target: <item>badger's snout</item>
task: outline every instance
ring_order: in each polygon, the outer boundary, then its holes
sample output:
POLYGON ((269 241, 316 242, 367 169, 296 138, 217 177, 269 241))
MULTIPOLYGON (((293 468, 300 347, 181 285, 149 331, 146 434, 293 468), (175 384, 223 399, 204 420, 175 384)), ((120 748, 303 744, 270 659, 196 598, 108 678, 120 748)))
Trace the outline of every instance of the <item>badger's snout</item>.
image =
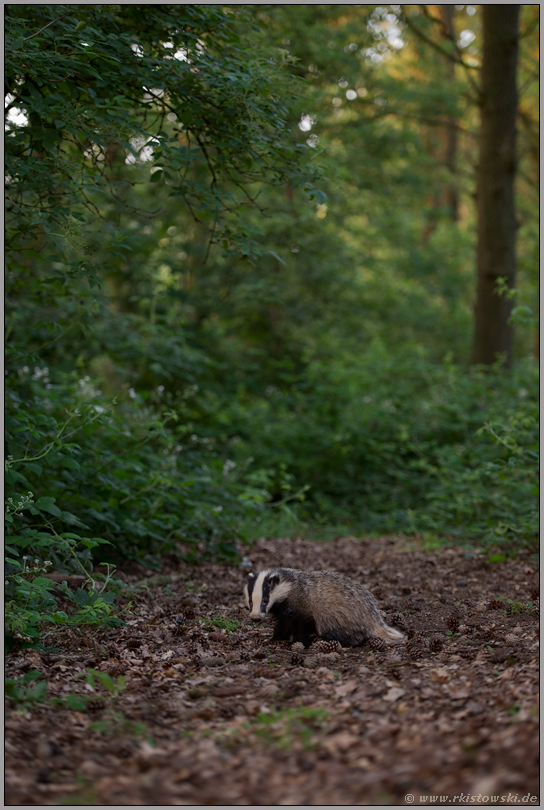
POLYGON ((256 622, 258 622, 262 621, 266 619, 266 614, 258 613, 251 613, 250 615, 250 619, 256 622))

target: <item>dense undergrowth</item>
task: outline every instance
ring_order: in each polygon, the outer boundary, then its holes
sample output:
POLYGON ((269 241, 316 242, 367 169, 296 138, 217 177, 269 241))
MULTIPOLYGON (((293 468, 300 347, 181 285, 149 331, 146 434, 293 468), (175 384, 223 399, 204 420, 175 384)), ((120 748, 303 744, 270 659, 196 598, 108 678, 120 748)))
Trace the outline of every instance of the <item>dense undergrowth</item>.
POLYGON ((537 538, 538 448, 537 369, 532 359, 520 364, 513 375, 505 377, 501 370, 465 369, 446 361, 442 364, 430 363, 422 357, 392 358, 378 348, 366 358, 361 358, 357 369, 312 367, 300 385, 288 391, 270 387, 262 399, 246 407, 239 403, 230 411, 231 429, 235 434, 233 458, 275 471, 281 466, 290 477, 294 490, 307 485, 307 500, 296 512, 310 523, 325 524, 335 520, 362 532, 432 533, 445 538, 517 547, 534 546, 537 538))

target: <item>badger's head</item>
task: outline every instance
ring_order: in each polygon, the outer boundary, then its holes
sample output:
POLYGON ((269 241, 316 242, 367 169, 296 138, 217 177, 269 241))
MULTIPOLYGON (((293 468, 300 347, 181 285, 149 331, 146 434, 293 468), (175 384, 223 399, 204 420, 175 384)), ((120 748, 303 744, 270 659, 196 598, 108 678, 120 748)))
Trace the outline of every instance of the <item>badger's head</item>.
POLYGON ((252 572, 248 574, 247 581, 244 587, 244 593, 246 605, 250 611, 250 618, 255 621, 261 621, 267 618, 273 606, 286 599, 291 588, 290 583, 282 579, 280 571, 265 571, 256 574, 252 572))

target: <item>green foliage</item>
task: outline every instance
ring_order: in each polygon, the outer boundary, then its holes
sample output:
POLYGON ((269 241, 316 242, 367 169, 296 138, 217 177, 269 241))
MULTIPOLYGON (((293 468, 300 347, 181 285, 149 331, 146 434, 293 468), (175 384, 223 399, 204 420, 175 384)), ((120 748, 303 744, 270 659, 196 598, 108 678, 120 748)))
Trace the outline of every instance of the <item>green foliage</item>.
MULTIPOLYGON (((392 357, 377 345, 374 351, 345 368, 318 365, 290 391, 274 389, 252 407, 230 409, 231 431, 239 437, 231 452, 241 465, 251 456, 258 467, 283 463, 295 486, 307 481, 311 488, 297 514, 309 522, 334 519, 338 522, 350 522, 359 531, 404 531, 408 533, 430 533, 495 545, 534 546, 538 535, 538 503, 537 374, 531 363, 519 366, 513 377, 505 377, 498 368, 491 372, 475 369, 469 372, 447 360, 440 366, 416 355, 392 357)), ((271 489, 280 500, 280 488, 271 489)))
POLYGON ((39 680, 44 674, 38 670, 31 670, 19 679, 5 678, 5 695, 8 700, 23 709, 34 703, 47 703, 76 711, 85 711, 87 707, 88 697, 75 694, 68 694, 61 697, 49 698, 47 694, 49 686, 45 680, 39 680))
POLYGON ((93 536, 86 524, 72 512, 61 508, 52 492, 65 489, 71 484, 75 490, 81 478, 81 467, 76 460, 81 447, 68 439, 79 429, 89 428, 100 414, 100 409, 87 408, 81 413, 76 406, 61 423, 52 412, 52 399, 34 398, 38 410, 31 415, 21 407, 23 401, 12 388, 8 400, 12 407, 6 411, 6 443, 8 451, 5 480, 7 500, 5 512, 6 641, 11 645, 17 641, 34 642, 38 640, 41 626, 45 624, 66 625, 103 624, 114 627, 124 623, 114 613, 115 588, 106 592, 105 587, 116 585, 109 575, 100 589, 92 576, 92 550, 110 542, 105 538, 93 536), (40 574, 48 572, 53 567, 85 574, 88 592, 81 588, 73 595, 64 582, 58 590, 55 583, 40 574), (53 488, 35 500, 29 487, 42 488, 40 480, 43 473, 53 488), (55 590, 76 606, 70 615, 59 608, 55 590), (19 495, 20 487, 28 490, 28 495, 19 495), (21 555, 22 550, 32 551, 32 555, 21 555), (78 533, 87 530, 87 536, 78 533))
MULTIPOLYGON (((146 193, 163 196, 166 209, 183 208, 210 247, 219 243, 226 254, 260 255, 252 224, 242 220, 242 210, 254 206, 250 184, 290 182, 316 195, 311 169, 303 167, 304 148, 296 146, 286 126, 296 89, 285 68, 290 63, 276 50, 267 49, 240 11, 212 6, 169 7, 10 5, 7 10, 6 112, 7 352, 7 491, 7 637, 21 642, 36 641, 43 624, 115 624, 112 580, 97 588, 92 573, 96 558, 138 557, 153 565, 158 553, 184 543, 189 557, 234 555, 232 517, 264 508, 268 494, 250 485, 231 485, 216 454, 192 440, 191 424, 173 426, 180 418, 174 410, 163 410, 154 390, 111 385, 113 396, 103 395, 86 372, 89 363, 111 350, 122 376, 193 380, 210 359, 192 346, 152 304, 151 322, 132 309, 115 318, 101 289, 143 243, 132 220, 155 218, 145 198, 128 199, 144 172, 146 193), (90 589, 60 593, 77 608, 70 614, 58 609, 54 583, 35 574, 52 568, 85 573, 90 589), (32 553, 33 567, 20 555, 20 548, 32 553), (113 397, 124 394, 118 408, 113 397), (122 221, 112 211, 119 205, 122 221)), ((134 284, 131 301, 142 296, 134 284)))
POLYGON ((526 613, 531 614, 537 612, 537 608, 529 601, 525 603, 518 601, 520 600, 506 599, 502 595, 498 601, 504 601, 505 609, 505 614, 513 614, 526 613))
POLYGON ((38 670, 31 670, 19 679, 5 678, 5 695, 8 700, 18 705, 25 706, 37 702, 42 702, 46 699, 47 693, 47 682, 38 680, 42 677, 43 673, 38 670))
POLYGON ((9 391, 6 414, 6 442, 8 457, 6 468, 6 623, 9 639, 36 642, 41 623, 119 625, 113 601, 121 583, 92 572, 98 552, 98 562, 129 557, 155 565, 159 554, 177 548, 188 559, 219 557, 232 558, 235 553, 233 527, 265 511, 270 495, 253 481, 229 477, 229 467, 213 448, 199 442, 190 425, 176 425, 178 415, 171 410, 159 415, 140 400, 133 404, 130 398, 118 409, 87 379, 69 380, 47 388, 48 382, 29 380, 24 369, 9 391), (37 575, 52 569, 86 575, 87 587, 72 594, 65 585, 58 590, 49 579, 37 575), (71 614, 58 608, 57 591, 76 608, 71 614), (32 414, 23 408, 29 386, 34 407, 32 414), (31 497, 34 491, 40 492, 39 498, 31 497))
POLYGON ((290 750, 295 742, 299 742, 306 749, 315 747, 314 732, 324 727, 329 714, 327 710, 319 708, 315 709, 303 707, 299 707, 291 709, 267 712, 260 712, 257 716, 255 723, 255 735, 266 744, 277 746, 279 749, 290 750))
POLYGON ((85 673, 84 673, 75 677, 84 677, 87 683, 94 688, 97 684, 111 694, 112 697, 118 697, 121 692, 125 689, 126 683, 126 678, 120 674, 115 682, 109 674, 90 668, 88 668, 85 673))
POLYGON ((228 633, 237 632, 240 627, 240 623, 237 619, 220 616, 216 616, 212 617, 208 616, 203 619, 203 625, 204 629, 218 628, 219 629, 226 629, 228 633))
MULTIPOLYGON (((55 249, 72 256, 85 246, 86 209, 93 194, 115 194, 121 189, 110 171, 113 154, 122 149, 129 163, 153 154, 149 183, 170 183, 172 202, 187 206, 195 220, 208 228, 227 249, 240 240, 247 250, 253 242, 235 215, 242 203, 224 184, 231 179, 243 194, 243 184, 258 179, 280 180, 289 175, 306 181, 298 171, 300 150, 283 135, 289 112, 287 89, 279 54, 256 47, 255 34, 249 34, 240 14, 219 6, 180 6, 173 15, 167 6, 42 5, 30 7, 9 5, 6 21, 6 68, 9 109, 24 119, 24 124, 10 127, 6 151, 6 173, 9 179, 7 226, 10 247, 20 246, 20 238, 41 229, 55 249), (205 169, 194 177, 193 166, 205 169)), ((112 229, 107 236, 109 253, 132 249, 121 229, 112 229)))
POLYGON ((125 735, 138 738, 139 737, 146 739, 149 744, 153 744, 153 739, 149 733, 145 723, 137 721, 132 721, 120 712, 113 712, 110 716, 100 720, 95 721, 89 724, 89 730, 108 736, 119 735, 125 735))

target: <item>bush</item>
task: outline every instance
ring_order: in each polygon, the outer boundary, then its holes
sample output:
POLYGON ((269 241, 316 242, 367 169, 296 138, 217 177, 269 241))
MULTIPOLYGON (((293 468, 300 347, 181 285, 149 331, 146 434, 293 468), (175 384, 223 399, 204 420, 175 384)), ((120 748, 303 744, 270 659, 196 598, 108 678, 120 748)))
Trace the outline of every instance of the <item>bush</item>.
MULTIPOLYGON (((491 544, 501 541, 519 547, 535 545, 537 535, 538 471, 537 370, 533 362, 520 363, 513 376, 505 376, 498 366, 492 370, 460 368, 447 360, 441 365, 433 364, 420 355, 393 358, 377 346, 356 365, 331 368, 318 363, 289 391, 270 387, 262 398, 250 403, 223 404, 223 419, 228 412, 231 446, 228 451, 242 463, 251 457, 258 468, 282 469, 294 491, 309 484, 308 498, 297 514, 308 521, 342 522, 364 532, 380 531, 429 532, 442 536, 491 544)), ((276 499, 283 497, 278 480, 268 484, 276 499)))
POLYGON ((51 382, 48 369, 36 367, 33 372, 26 366, 9 376, 6 403, 6 612, 8 632, 13 639, 36 640, 44 623, 119 624, 113 604, 115 583, 109 575, 99 586, 102 575, 93 572, 95 563, 130 558, 157 566, 160 553, 176 550, 187 559, 235 558, 236 524, 263 511, 270 496, 260 482, 230 475, 233 463, 220 457, 212 447, 187 432, 187 425, 178 424, 178 413, 150 407, 136 394, 119 405, 107 399, 89 377, 51 382), (74 602, 76 610, 69 615, 59 609, 55 583, 42 575, 52 569, 85 575, 89 590, 80 589, 74 598, 65 587, 61 596, 74 602))

